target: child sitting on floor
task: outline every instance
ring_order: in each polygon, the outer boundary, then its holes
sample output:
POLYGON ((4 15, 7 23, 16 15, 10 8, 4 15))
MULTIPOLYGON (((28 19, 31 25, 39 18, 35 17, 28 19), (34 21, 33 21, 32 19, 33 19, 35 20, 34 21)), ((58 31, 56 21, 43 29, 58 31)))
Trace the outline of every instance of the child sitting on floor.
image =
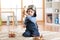
POLYGON ((38 27, 36 21, 36 7, 33 5, 29 5, 25 14, 26 16, 24 24, 25 24, 26 28, 25 32, 23 34, 24 37, 36 37, 40 36, 38 31, 38 27))

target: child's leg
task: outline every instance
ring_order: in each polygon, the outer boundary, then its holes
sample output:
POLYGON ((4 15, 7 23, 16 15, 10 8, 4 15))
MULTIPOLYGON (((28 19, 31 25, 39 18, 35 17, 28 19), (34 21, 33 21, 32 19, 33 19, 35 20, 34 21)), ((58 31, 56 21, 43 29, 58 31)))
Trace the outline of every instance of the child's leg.
POLYGON ((24 37, 31 37, 31 32, 30 34, 29 30, 26 30, 23 34, 24 37))
POLYGON ((33 28, 31 31, 33 37, 37 37, 41 35, 40 34, 38 31, 38 28, 33 28))

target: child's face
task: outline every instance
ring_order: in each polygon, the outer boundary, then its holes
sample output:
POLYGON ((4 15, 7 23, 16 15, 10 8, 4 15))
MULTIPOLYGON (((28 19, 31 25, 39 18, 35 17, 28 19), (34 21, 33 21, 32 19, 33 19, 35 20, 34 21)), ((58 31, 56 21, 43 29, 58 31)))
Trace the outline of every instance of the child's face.
POLYGON ((34 14, 34 10, 30 9, 29 9, 27 13, 29 14, 27 15, 33 16, 34 14))

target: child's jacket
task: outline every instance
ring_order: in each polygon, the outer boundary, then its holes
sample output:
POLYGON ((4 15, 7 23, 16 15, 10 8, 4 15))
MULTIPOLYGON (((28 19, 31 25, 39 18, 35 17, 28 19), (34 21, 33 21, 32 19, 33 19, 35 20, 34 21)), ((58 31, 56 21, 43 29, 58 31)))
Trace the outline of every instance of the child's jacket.
POLYGON ((36 17, 28 16, 27 16, 24 23, 26 25, 26 29, 23 35, 23 36, 28 37, 30 37, 39 36, 38 27, 36 23, 36 17))

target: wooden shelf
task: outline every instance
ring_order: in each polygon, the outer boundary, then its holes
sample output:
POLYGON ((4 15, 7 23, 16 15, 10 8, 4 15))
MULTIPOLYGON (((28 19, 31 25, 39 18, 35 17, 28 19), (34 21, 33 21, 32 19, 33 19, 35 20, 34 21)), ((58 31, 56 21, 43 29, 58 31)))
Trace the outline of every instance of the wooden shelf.
POLYGON ((59 2, 57 0, 53 0, 49 2, 46 0, 45 6, 46 6, 45 9, 47 10, 45 11, 45 24, 47 24, 47 25, 56 25, 56 26, 60 26, 60 23, 59 22, 60 22, 60 16, 59 15, 60 14, 60 1, 59 2), (51 16, 52 19, 49 18, 49 16, 47 16, 49 14, 50 15, 51 14, 52 16, 51 16), (50 21, 49 20, 52 20, 52 22, 47 22, 46 20, 50 21), (57 2, 56 2, 57 1, 57 2), (49 19, 48 18, 49 18, 49 19))

